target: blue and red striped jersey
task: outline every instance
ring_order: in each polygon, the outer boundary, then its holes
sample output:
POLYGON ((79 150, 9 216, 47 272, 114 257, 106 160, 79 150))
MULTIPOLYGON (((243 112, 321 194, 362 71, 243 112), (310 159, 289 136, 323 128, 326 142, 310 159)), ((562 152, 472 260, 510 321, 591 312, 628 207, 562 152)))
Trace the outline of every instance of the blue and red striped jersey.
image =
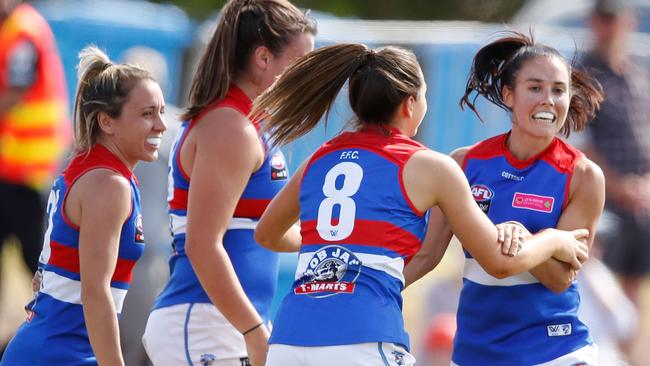
POLYGON ((132 209, 130 215, 123 225, 120 233, 118 257, 110 285, 116 312, 120 313, 131 281, 134 267, 144 250, 144 243, 140 205, 140 197, 135 176, 120 160, 101 144, 95 144, 87 155, 81 154, 75 157, 64 172, 55 181, 49 197, 47 208, 49 221, 39 262, 42 278, 41 287, 35 298, 27 307, 30 312, 29 318, 19 329, 3 362, 11 364, 84 365, 96 365, 96 361, 89 341, 82 308, 79 253, 79 233, 80 227, 72 223, 65 215, 64 205, 67 194, 75 182, 86 173, 94 169, 110 169, 120 174, 130 181, 132 192, 132 209))
POLYGON ((291 291, 284 299, 277 315, 270 342, 301 346, 324 346, 370 342, 392 342, 408 347, 409 343, 403 324, 401 291, 404 285, 403 268, 420 248, 426 229, 427 214, 417 210, 406 195, 402 175, 403 166, 413 154, 426 148, 403 135, 397 130, 384 131, 378 128, 369 128, 359 132, 347 132, 323 145, 311 158, 302 177, 300 196, 300 218, 302 242, 294 283, 291 291))
MULTIPOLYGON (((554 294, 528 272, 503 279, 497 279, 489 275, 469 253, 465 251, 464 282, 457 315, 457 330, 454 347, 453 360, 457 365, 535 365, 550 361, 592 343, 587 327, 578 319, 579 298, 576 281, 562 294, 554 294)), ((545 150, 528 160, 522 161, 513 156, 506 146, 507 134, 502 134, 479 143, 468 150, 463 167, 470 184, 475 201, 495 224, 510 220, 519 221, 532 233, 548 228, 554 228, 567 204, 571 180, 576 163, 584 156, 581 152, 556 137, 545 150)))
MULTIPOLYGON (((252 174, 235 209, 234 214, 223 241, 239 279, 249 298, 264 319, 268 319, 272 300, 275 291, 278 272, 278 256, 257 244, 253 239, 253 230, 257 221, 272 199, 288 181, 289 176, 285 158, 280 149, 272 148, 266 135, 261 132, 261 121, 249 121, 256 127, 265 156, 261 167, 252 174)), ((183 303, 210 303, 209 298, 203 289, 185 253, 188 194, 190 186, 190 178, 183 168, 180 159, 181 149, 190 131, 205 114, 216 108, 231 108, 246 116, 251 112, 252 102, 244 92, 235 85, 231 85, 225 98, 209 106, 194 119, 184 122, 173 148, 169 163, 169 204, 170 226, 173 237, 173 251, 170 261, 170 279, 154 305, 155 309, 183 303)), ((200 123, 218 123, 218 121, 203 121, 200 123)))

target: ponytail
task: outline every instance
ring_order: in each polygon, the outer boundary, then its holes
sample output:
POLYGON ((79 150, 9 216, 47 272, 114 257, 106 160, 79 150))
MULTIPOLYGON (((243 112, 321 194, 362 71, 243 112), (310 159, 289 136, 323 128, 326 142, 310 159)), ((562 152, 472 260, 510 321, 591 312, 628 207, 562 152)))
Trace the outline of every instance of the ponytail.
POLYGON ((503 109, 509 111, 503 100, 502 92, 504 85, 513 86, 516 74, 524 60, 521 51, 534 45, 533 35, 529 37, 519 32, 506 32, 508 35, 481 48, 474 57, 466 86, 465 93, 460 101, 460 106, 463 111, 466 105, 483 121, 475 106, 476 100, 480 94, 491 102, 503 109), (471 99, 472 93, 476 94, 471 99))
POLYGON ((324 114, 328 114, 335 99, 343 85, 365 60, 370 51, 366 46, 358 44, 343 44, 332 46, 322 47, 303 57, 290 66, 275 83, 255 100, 252 115, 265 115, 265 130, 270 131, 273 143, 284 144, 304 135, 313 129, 324 114))
POLYGON ((594 117, 604 99, 602 87, 598 81, 590 74, 574 66, 571 71, 571 98, 566 121, 560 132, 564 135, 568 137, 571 131, 583 131, 587 123, 591 121, 594 117))
POLYGON ((324 114, 328 116, 335 99, 345 82, 349 80, 349 99, 351 107, 358 119, 358 125, 374 124, 383 125, 390 123, 399 104, 410 94, 418 99, 423 82, 419 65, 412 52, 396 47, 387 47, 373 50, 362 44, 341 44, 323 47, 303 57, 290 66, 275 83, 255 100, 252 116, 264 116, 265 122, 264 129, 270 132, 272 141, 276 144, 284 144, 290 142, 312 130, 324 114))

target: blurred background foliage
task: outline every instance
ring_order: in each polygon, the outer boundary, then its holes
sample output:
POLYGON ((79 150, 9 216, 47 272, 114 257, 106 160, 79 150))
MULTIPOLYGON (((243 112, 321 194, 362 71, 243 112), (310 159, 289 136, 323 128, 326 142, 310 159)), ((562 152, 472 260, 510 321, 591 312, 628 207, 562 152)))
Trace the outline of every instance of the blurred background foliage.
MULTIPOLYGON (((336 16, 369 19, 418 20, 475 20, 487 22, 507 22, 523 4, 525 0, 293 0, 292 2, 299 7, 330 13, 336 16)), ((175 4, 184 9, 193 17, 200 20, 206 19, 223 6, 226 0, 171 0, 175 4)), ((165 3, 171 2, 168 0, 154 0, 154 2, 165 3)))

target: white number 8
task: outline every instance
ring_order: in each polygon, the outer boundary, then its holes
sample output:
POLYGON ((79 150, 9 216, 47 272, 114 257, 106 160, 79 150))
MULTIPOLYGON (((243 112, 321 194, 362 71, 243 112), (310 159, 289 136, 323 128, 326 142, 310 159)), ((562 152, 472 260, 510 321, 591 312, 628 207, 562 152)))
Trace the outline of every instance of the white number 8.
POLYGON ((323 187, 323 192, 326 197, 321 203, 318 211, 317 230, 321 238, 328 241, 339 241, 344 239, 351 235, 354 228, 356 209, 356 204, 351 197, 358 191, 363 177, 363 169, 358 164, 350 162, 342 162, 333 167, 326 175, 323 187), (333 210, 335 205, 340 205, 339 221, 336 225, 332 225, 333 210), (343 174, 344 177, 341 189, 336 189, 336 179, 343 174))

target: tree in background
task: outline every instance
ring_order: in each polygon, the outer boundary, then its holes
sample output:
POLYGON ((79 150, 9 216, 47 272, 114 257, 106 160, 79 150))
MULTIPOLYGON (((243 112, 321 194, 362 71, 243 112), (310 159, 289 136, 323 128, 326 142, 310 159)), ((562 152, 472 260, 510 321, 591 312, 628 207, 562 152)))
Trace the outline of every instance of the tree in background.
MULTIPOLYGON (((524 0, 410 0, 406 1, 392 0, 293 0, 292 2, 299 7, 311 9, 330 13, 336 16, 345 17, 357 17, 367 19, 431 20, 475 20, 489 22, 504 22, 509 20, 523 4, 524 0)), ((223 6, 226 0, 170 0, 175 4, 186 10, 190 15, 198 19, 205 19, 223 6)), ((166 0, 152 0, 156 2, 170 2, 166 0)))

